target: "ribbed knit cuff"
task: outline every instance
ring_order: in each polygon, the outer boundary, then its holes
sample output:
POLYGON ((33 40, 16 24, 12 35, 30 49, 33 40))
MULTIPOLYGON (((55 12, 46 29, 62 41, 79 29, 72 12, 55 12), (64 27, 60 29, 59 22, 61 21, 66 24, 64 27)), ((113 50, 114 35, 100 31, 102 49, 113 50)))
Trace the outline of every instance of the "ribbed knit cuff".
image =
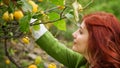
MULTIPOLYGON (((44 34, 47 30, 45 26, 43 25, 45 24, 39 24, 40 28, 39 30, 35 30, 31 25, 31 28, 32 34, 36 41, 38 39, 43 35, 44 35, 44 34)), ((30 23, 31 23, 37 20, 38 19, 31 19, 30 23)))

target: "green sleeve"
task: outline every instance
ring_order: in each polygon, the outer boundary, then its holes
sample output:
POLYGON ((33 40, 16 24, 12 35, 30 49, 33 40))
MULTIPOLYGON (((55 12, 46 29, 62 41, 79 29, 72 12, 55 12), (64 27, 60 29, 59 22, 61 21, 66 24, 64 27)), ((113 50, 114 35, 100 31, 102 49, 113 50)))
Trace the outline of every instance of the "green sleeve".
POLYGON ((54 38, 52 34, 48 31, 44 34, 44 35, 37 40, 36 43, 44 50, 51 56, 58 61, 69 68, 80 68, 86 64, 86 61, 83 57, 83 56, 76 52, 75 52, 68 48, 57 40, 57 39, 54 38))

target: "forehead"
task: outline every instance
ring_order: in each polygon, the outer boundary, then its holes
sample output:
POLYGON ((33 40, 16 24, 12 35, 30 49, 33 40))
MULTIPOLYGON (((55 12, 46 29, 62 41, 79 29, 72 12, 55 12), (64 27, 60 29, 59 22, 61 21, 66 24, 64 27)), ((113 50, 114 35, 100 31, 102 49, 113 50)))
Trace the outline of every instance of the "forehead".
POLYGON ((79 29, 82 29, 83 32, 87 34, 89 34, 86 26, 84 22, 84 21, 80 24, 79 29))
POLYGON ((80 27, 84 28, 85 30, 86 28, 84 21, 80 24, 80 27))

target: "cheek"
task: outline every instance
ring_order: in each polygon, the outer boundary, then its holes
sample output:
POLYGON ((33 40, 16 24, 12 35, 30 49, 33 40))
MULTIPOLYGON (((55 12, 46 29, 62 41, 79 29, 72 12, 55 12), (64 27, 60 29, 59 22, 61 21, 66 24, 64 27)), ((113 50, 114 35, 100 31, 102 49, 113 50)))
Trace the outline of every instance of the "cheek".
POLYGON ((78 37, 76 41, 77 41, 77 45, 81 46, 80 47, 84 46, 87 42, 87 38, 83 37, 85 36, 82 36, 78 37))
POLYGON ((81 43, 79 42, 82 42, 78 39, 76 39, 76 43, 73 45, 72 49, 77 52, 79 52, 79 51, 81 47, 81 43))
POLYGON ((78 37, 77 42, 73 47, 73 50, 82 54, 83 52, 84 54, 88 45, 87 39, 83 38, 79 38, 78 37))

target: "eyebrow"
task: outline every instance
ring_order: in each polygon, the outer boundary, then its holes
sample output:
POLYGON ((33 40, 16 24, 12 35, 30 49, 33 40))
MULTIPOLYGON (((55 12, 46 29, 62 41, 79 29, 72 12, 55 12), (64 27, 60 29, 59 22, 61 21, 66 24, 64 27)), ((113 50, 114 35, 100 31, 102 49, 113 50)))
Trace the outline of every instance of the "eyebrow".
POLYGON ((79 25, 80 29, 82 29, 82 30, 84 29, 80 26, 79 25))

